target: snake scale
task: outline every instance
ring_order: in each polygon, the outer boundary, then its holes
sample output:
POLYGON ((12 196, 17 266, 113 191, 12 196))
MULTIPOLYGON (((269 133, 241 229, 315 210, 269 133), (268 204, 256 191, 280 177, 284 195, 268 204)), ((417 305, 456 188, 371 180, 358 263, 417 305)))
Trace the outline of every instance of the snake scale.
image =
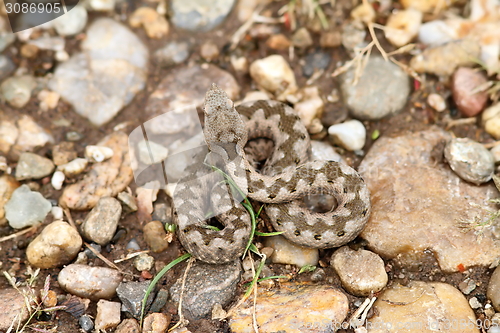
POLYGON ((178 227, 178 237, 185 249, 195 257, 205 262, 213 264, 232 262, 241 256, 248 242, 251 231, 250 215, 235 195, 231 195, 228 185, 216 179, 216 173, 207 165, 216 165, 229 175, 248 198, 264 204, 265 211, 275 229, 283 232, 283 236, 297 245, 315 248, 328 248, 340 246, 354 239, 364 227, 369 217, 371 209, 369 192, 363 180, 354 169, 344 164, 331 161, 308 161, 310 150, 310 140, 306 129, 299 117, 291 107, 276 101, 259 101, 242 104, 235 108, 225 92, 213 84, 206 94, 204 107, 205 119, 204 135, 208 150, 197 154, 194 161, 187 169, 187 176, 178 183, 173 196, 174 220, 178 227), (261 171, 257 171, 252 157, 246 155, 245 148, 247 141, 265 137, 273 141, 274 149, 261 171), (310 211, 301 200, 306 194, 330 194, 336 199, 337 205, 327 212, 321 213, 310 211), (207 227, 211 216, 216 216, 223 227, 216 230, 207 227))

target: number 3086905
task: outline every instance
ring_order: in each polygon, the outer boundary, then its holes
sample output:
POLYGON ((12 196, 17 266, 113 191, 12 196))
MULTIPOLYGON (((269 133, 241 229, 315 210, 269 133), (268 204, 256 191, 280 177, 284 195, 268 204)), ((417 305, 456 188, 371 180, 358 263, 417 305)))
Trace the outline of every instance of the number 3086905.
POLYGON ((6 9, 7 14, 15 13, 13 14, 26 13, 51 13, 53 12, 57 14, 61 11, 60 3, 30 3, 25 2, 21 3, 5 3, 6 9))

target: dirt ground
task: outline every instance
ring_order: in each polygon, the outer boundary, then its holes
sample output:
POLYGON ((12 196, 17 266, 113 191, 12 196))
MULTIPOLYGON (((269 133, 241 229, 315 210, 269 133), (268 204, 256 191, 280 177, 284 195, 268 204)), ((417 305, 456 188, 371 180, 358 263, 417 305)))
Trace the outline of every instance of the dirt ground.
MULTIPOLYGON (((117 124, 127 123, 126 129, 130 131, 147 120, 143 112, 148 96, 171 69, 163 69, 152 61, 149 65, 149 75, 146 88, 135 97, 132 103, 125 108, 108 124, 97 128, 71 110, 71 106, 61 100, 56 110, 40 111, 37 99, 33 97, 28 105, 20 111, 2 103, 0 107, 0 117, 15 118, 24 113, 33 117, 38 124, 51 131, 57 143, 65 140, 65 134, 73 129, 83 135, 83 139, 74 144, 81 157, 85 146, 95 143, 111 132, 117 124), (63 117, 71 123, 71 127, 56 127, 52 121, 63 117)), ((454 119, 461 118, 454 105, 449 112, 437 113, 426 106, 425 97, 432 92, 446 92, 450 89, 435 77, 427 76, 425 82, 418 90, 414 89, 406 106, 400 113, 387 119, 364 123, 368 133, 378 130, 382 136, 391 136, 427 128, 432 125, 447 128, 444 118, 447 113, 454 119)), ((214 64, 232 73, 241 87, 241 97, 252 88, 250 76, 235 74, 229 62, 230 53, 226 51, 229 39, 241 24, 236 17, 235 9, 226 21, 212 32, 194 34, 177 30, 172 26, 168 36, 159 40, 149 39, 141 28, 133 30, 148 47, 151 54, 170 40, 192 39, 194 43, 193 52, 189 59, 196 63, 203 63, 199 50, 202 42, 210 40, 216 43, 221 51, 221 56, 214 64)), ((396 260, 386 260, 390 283, 414 280, 441 281, 456 286, 465 279, 463 273, 443 274, 430 253, 428 258, 410 270, 401 267, 396 260), (406 276, 402 281, 397 277, 406 276)), ((31 233, 0 243, 0 270, 8 271, 19 280, 27 280, 25 248, 38 233, 31 233)), ((301 63, 305 55, 312 50, 319 49, 319 35, 312 33, 314 45, 304 52, 298 50, 293 60, 288 59, 288 53, 268 49, 264 40, 250 39, 242 41, 238 49, 250 62, 274 53, 282 54, 294 69, 299 87, 304 86, 307 79, 303 76, 301 63)), ((112 261, 127 254, 125 247, 131 238, 136 238, 142 249, 148 248, 142 236, 142 224, 134 214, 128 214, 120 222, 119 228, 124 230, 121 237, 103 249, 102 255, 112 261)), ((22 44, 18 41, 5 52, 17 64, 25 64, 29 72, 37 76, 44 76, 53 71, 55 66, 54 53, 44 50, 38 58, 27 61, 14 52, 22 44), (48 63, 54 66, 46 70, 48 63)), ((61 311, 52 318, 40 318, 35 326, 64 333, 71 333, 80 331, 77 319, 68 313, 61 311)), ((338 86, 336 80, 330 77, 337 63, 350 59, 342 47, 327 50, 333 58, 329 67, 316 83, 322 91, 328 93, 338 86)), ((468 137, 483 143, 492 140, 476 123, 450 128, 456 136, 468 137)), ((473 268, 469 276, 477 282, 478 286, 468 297, 486 298, 486 286, 491 272, 484 268, 473 268)), ((225 322, 204 320, 192 323, 187 327, 193 332, 231 332, 225 322)), ((158 263, 168 263, 183 252, 178 242, 174 241, 165 253, 152 254, 158 263)), ((60 295, 66 293, 57 286, 58 269, 41 270, 37 285, 41 289, 47 275, 51 276, 51 289, 60 295)), ((347 109, 340 103, 326 103, 325 114, 340 119, 347 117, 347 109)), ((114 11, 129 16, 137 7, 150 4, 146 1, 127 1, 114 11)), ((47 198, 57 200, 62 192, 53 189, 51 185, 40 182, 42 195, 47 198)), ((160 284, 170 287, 184 267, 183 263, 166 275, 160 284)), ((80 36, 67 38, 66 51, 71 55, 79 50, 80 36)), ((337 2, 345 16, 331 21, 344 22, 353 4, 350 0, 341 0, 337 2)), ((361 157, 345 151, 343 157, 356 168, 359 164, 361 157)), ((268 11, 274 16, 285 1, 277 1, 268 6, 268 11)), ((118 264, 123 270, 137 275, 130 260, 118 264)), ((328 264, 333 250, 321 250, 321 262, 328 264)), ((334 276, 334 285, 341 288, 340 283, 331 267, 324 267, 328 276, 334 276)), ((0 238, 12 234, 14 230, 4 225, 0 230, 0 238)), ((90 12, 89 23, 107 14, 90 12)), ((84 219, 86 212, 72 212, 75 221, 84 219)), ((387 51, 393 50, 380 33, 378 37, 387 51)), ((50 157, 51 147, 46 147, 36 152, 50 157)), ((325 5, 325 14, 329 17, 338 12, 325 5)), ((308 273, 295 276, 295 281, 308 280, 308 273)), ((0 277, 0 289, 9 287, 7 280, 0 277)), ((364 151, 370 150, 373 140, 368 136, 364 151)), ((173 321, 177 320, 175 308, 169 304, 166 309, 174 314, 173 321)), ((92 302, 87 313, 95 316, 95 303, 92 302)), ((281 32, 290 37, 292 33, 281 25, 281 32)), ((157 202, 167 202, 168 198, 161 193, 157 202)), ((278 274, 284 268, 279 265, 272 265, 278 274)), ((398 59, 405 64, 410 58, 403 56, 398 59)), ((363 245, 363 240, 357 240, 353 246, 363 245)), ((99 259, 94 259, 96 265, 104 265, 99 259)), ((349 295, 350 303, 359 299, 349 295)), ((130 184, 133 191, 136 184, 130 184)), ((447 101, 453 105, 450 97, 447 101)), ((479 319, 483 314, 477 313, 479 319)), ((47 224, 48 219, 40 228, 47 224)))

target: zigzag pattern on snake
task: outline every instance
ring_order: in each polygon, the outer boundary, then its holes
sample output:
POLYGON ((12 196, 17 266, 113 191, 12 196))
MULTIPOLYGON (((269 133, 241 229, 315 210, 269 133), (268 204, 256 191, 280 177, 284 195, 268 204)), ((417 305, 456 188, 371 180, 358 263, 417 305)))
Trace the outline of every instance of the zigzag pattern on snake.
POLYGON ((228 186, 222 183, 207 164, 216 165, 225 171, 250 199, 263 203, 273 227, 289 240, 303 246, 317 248, 328 248, 341 246, 354 239, 363 229, 369 217, 371 209, 369 192, 363 180, 354 169, 344 164, 331 161, 308 161, 310 150, 310 140, 306 129, 295 111, 285 104, 274 101, 261 101, 246 103, 235 107, 224 91, 214 84, 206 95, 204 107, 205 117, 204 135, 209 151, 199 152, 187 170, 188 176, 178 183, 173 196, 174 220, 178 227, 178 237, 185 249, 198 259, 211 264, 231 262, 242 255, 250 235, 250 217, 245 208, 229 194, 228 186), (244 152, 247 141, 258 138, 268 138, 274 142, 274 150, 262 169, 263 173, 256 170, 253 159, 244 152), (333 210, 325 213, 318 213, 308 210, 300 199, 306 194, 325 193, 332 195, 338 203, 333 210), (215 216, 224 227, 221 231, 207 228, 208 216, 215 216))

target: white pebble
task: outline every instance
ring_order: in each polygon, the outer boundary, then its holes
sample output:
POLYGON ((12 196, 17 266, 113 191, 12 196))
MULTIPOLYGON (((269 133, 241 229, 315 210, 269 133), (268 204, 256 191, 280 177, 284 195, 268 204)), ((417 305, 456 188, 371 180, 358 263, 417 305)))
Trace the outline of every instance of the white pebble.
POLYGON ((68 36, 75 35, 81 32, 84 28, 87 22, 87 17, 88 17, 86 9, 82 6, 75 6, 74 8, 64 15, 61 16, 54 20, 53 24, 55 29, 60 36, 68 36))
POLYGON ((51 210, 51 213, 54 218, 54 220, 62 220, 64 216, 64 212, 62 208, 58 206, 53 206, 51 210))
POLYGON ((84 158, 76 158, 68 163, 58 166, 58 170, 62 171, 68 177, 70 177, 78 174, 82 172, 86 167, 88 163, 88 160, 84 158))
POLYGON ((389 42, 395 46, 400 47, 408 44, 411 40, 417 36, 421 24, 423 13, 413 8, 408 8, 408 9, 399 11, 392 14, 391 15, 388 20, 385 29, 385 35, 389 42))
POLYGON ((91 8, 92 9, 96 11, 111 11, 114 9, 115 5, 115 0, 89 0, 89 4, 91 8))
POLYGON ((457 38, 455 29, 454 29, 443 21, 437 20, 432 20, 434 21, 427 22, 421 25, 418 33, 418 37, 419 41, 426 45, 441 45, 456 39, 457 38))
POLYGON ((496 139, 500 139, 500 103, 497 103, 484 110, 482 114, 482 123, 486 132, 492 136, 496 139))
POLYGON ((63 184, 65 179, 65 175, 62 171, 56 170, 58 171, 55 171, 51 179, 51 183, 54 189, 59 190, 61 190, 63 184))
POLYGON ((90 146, 86 146, 85 151, 85 157, 91 162, 102 162, 112 157, 114 153, 112 149, 108 147, 102 146, 88 145, 90 146))
POLYGON ((276 95, 277 100, 285 100, 287 96, 297 91, 297 86, 295 76, 287 61, 280 55, 272 55, 265 58, 254 61, 250 67, 250 74, 260 87, 276 95))
POLYGON ((446 108, 446 103, 444 99, 441 95, 434 93, 433 93, 429 95, 427 99, 427 103, 435 110, 439 112, 441 112, 445 110, 446 108))
POLYGON ((366 130, 364 126, 360 121, 356 120, 350 120, 343 123, 330 126, 328 130, 329 135, 331 136, 335 143, 339 145, 348 150, 352 151, 361 150, 365 144, 366 136, 366 130))

